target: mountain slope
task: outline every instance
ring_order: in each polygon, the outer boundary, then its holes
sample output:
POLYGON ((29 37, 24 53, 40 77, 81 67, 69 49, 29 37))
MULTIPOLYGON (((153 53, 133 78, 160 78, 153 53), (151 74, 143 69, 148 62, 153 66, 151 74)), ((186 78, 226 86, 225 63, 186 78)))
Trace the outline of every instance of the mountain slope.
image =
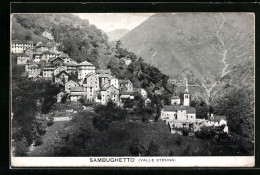
POLYGON ((125 29, 116 29, 118 30, 114 30, 110 32, 106 32, 106 33, 111 41, 115 41, 120 39, 121 38, 129 32, 129 30, 125 29))
POLYGON ((253 28, 254 19, 252 15, 247 13, 188 13, 166 14, 162 13, 160 14, 155 14, 127 34, 121 39, 124 47, 142 56, 145 61, 161 69, 163 73, 169 74, 171 76, 178 74, 185 70, 192 71, 195 76, 199 79, 207 93, 209 97, 212 89, 216 84, 216 78, 219 79, 229 72, 235 64, 235 63, 247 58, 253 59, 254 50, 254 42, 253 38, 254 33, 253 28), (213 87, 205 86, 207 82, 213 87))

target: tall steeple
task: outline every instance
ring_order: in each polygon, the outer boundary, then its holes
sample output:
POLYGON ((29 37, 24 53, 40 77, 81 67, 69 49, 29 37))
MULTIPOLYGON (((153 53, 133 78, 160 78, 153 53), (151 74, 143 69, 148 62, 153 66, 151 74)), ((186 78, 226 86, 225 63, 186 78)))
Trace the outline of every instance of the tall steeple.
POLYGON ((187 78, 185 78, 186 84, 185 93, 189 93, 188 87, 188 83, 187 78))
POLYGON ((184 91, 183 100, 183 106, 189 106, 190 104, 190 97, 189 93, 188 86, 187 78, 185 78, 186 84, 185 93, 184 91))

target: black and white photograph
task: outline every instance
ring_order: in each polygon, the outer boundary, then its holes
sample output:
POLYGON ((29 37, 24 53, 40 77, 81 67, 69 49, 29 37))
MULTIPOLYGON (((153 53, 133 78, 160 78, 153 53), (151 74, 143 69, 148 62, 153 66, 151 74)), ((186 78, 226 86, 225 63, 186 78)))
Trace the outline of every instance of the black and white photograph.
POLYGON ((243 12, 173 12, 171 13, 11 13, 10 18, 10 51, 11 135, 11 163, 13 167, 42 166, 74 166, 93 167, 98 166, 143 167, 216 166, 227 167, 231 166, 250 167, 255 166, 255 13, 243 12))

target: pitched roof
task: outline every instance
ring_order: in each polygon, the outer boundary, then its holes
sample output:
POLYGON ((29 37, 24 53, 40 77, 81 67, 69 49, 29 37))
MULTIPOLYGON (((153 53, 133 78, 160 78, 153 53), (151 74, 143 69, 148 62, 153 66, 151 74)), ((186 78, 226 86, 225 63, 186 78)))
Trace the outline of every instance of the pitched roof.
POLYGON ((31 65, 30 66, 29 64, 28 69, 34 69, 39 67, 35 64, 31 65))
POLYGON ((79 86, 77 87, 71 87, 70 91, 73 92, 83 92, 84 90, 84 88, 79 86))
POLYGON ((75 67, 79 65, 76 63, 71 62, 69 63, 64 63, 64 65, 72 67, 75 67))
POLYGON ((132 82, 128 79, 119 79, 119 84, 127 84, 132 82))
POLYGON ((111 76, 108 74, 99 74, 99 77, 104 78, 109 78, 111 76))
POLYGON ((33 41, 25 41, 17 40, 13 40, 12 43, 15 44, 33 44, 33 41))
POLYGON ((52 62, 56 60, 57 59, 59 59, 63 61, 60 57, 54 57, 52 58, 48 61, 52 62))
POLYGON ((91 72, 89 73, 84 77, 87 78, 91 76, 96 76, 96 74, 91 72))
POLYGON ((49 51, 45 51, 41 54, 51 54, 54 55, 52 54, 56 55, 56 54, 49 51))
POLYGON ((95 72, 98 74, 111 74, 111 73, 110 69, 99 69, 95 72))
POLYGON ((63 70, 61 71, 54 76, 59 76, 60 74, 64 72, 65 74, 69 75, 69 73, 67 71, 63 70))
POLYGON ((71 83, 79 85, 75 82, 76 81, 71 80, 70 80, 66 83, 65 84, 65 85, 71 83))
POLYGON ((14 56, 17 57, 29 57, 27 54, 23 53, 15 53, 14 56))
POLYGON ((65 58, 69 57, 67 53, 61 53, 60 56, 61 58, 65 58))
POLYGON ((210 116, 208 120, 211 121, 218 122, 222 120, 223 118, 223 120, 227 120, 226 116, 214 115, 212 116, 214 117, 210 116))
POLYGON ((91 64, 91 63, 87 61, 84 61, 79 64, 77 65, 80 66, 93 66, 93 64, 91 64))
POLYGON ((174 105, 166 105, 163 107, 164 111, 175 111, 182 110, 186 110, 187 113, 192 114, 196 113, 196 109, 192 107, 188 106, 184 106, 174 105))
POLYGON ((119 94, 122 95, 133 95, 133 92, 128 92, 124 90, 120 90, 119 94))
POLYGON ((180 99, 180 97, 178 96, 172 96, 171 99, 180 99))

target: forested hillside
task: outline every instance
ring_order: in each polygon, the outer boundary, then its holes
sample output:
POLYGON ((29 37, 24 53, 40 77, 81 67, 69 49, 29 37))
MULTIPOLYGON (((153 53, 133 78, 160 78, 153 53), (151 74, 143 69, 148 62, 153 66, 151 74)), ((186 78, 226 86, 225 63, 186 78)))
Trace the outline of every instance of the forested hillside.
MULTIPOLYGON (((160 70, 144 62, 142 58, 138 57, 132 52, 130 52, 123 48, 120 42, 110 43, 106 34, 94 26, 89 24, 87 20, 82 20, 78 17, 70 14, 14 14, 12 20, 12 40, 17 39, 23 41, 32 40, 35 44, 40 41, 44 43, 50 42, 42 37, 42 33, 46 30, 52 33, 54 37, 54 42, 59 43, 58 50, 68 54, 72 58, 78 62, 81 62, 86 60, 94 64, 96 68, 107 68, 111 69, 112 74, 121 79, 129 78, 136 89, 142 87, 148 90, 149 94, 153 103, 161 104, 162 100, 168 101, 173 89, 169 89, 167 83, 168 76, 162 74, 160 70), (166 88, 163 95, 155 97, 151 95, 152 91, 157 88, 166 88), (128 67, 123 60, 126 59, 131 59, 132 62, 128 67)), ((45 134, 48 123, 38 117, 44 114, 48 114, 55 102, 55 98, 60 89, 48 81, 43 81, 37 82, 29 81, 23 76, 24 67, 16 65, 15 58, 12 58, 12 108, 13 116, 12 125, 13 131, 12 133, 16 155, 25 156, 32 144, 36 146, 41 144, 41 137, 45 134), (37 101, 43 99, 43 106, 37 106, 37 101)))

